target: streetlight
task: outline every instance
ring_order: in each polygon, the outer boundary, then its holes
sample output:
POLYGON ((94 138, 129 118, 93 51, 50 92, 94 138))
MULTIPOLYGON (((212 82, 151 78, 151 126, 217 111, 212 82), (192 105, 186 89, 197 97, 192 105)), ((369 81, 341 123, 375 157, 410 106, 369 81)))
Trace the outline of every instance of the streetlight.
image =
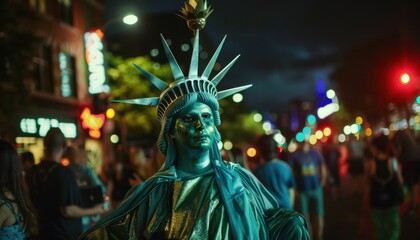
POLYGON ((128 15, 127 15, 123 18, 123 22, 128 25, 132 25, 136 23, 137 23, 138 19, 138 17, 136 15, 130 14, 128 15))
POLYGON ((111 24, 118 22, 121 22, 127 25, 133 25, 137 23, 138 22, 138 18, 136 15, 132 14, 128 14, 122 17, 118 17, 112 18, 103 24, 99 29, 104 32, 107 27, 111 24))

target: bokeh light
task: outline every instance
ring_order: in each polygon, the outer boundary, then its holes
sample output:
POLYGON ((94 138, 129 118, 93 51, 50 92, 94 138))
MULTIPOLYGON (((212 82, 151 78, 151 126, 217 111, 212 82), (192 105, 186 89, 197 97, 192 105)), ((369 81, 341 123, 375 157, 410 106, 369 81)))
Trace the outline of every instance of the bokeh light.
POLYGON ((305 137, 303 133, 302 132, 298 132, 296 135, 296 141, 299 142, 303 142, 304 141, 304 137, 305 137))
POLYGON ((328 137, 329 136, 331 135, 331 128, 327 127, 323 130, 323 134, 328 137))
POLYGON ((112 134, 110 137, 110 141, 115 144, 119 142, 119 136, 115 134, 112 134))
POLYGON ((372 134, 372 129, 371 128, 367 128, 365 131, 366 136, 371 136, 372 134))
POLYGON ((233 143, 230 141, 225 141, 224 146, 223 144, 224 148, 224 149, 229 150, 231 150, 233 147, 233 143))
POLYGON ((336 95, 334 90, 331 89, 326 92, 326 96, 330 99, 333 99, 336 95))
POLYGON ((234 94, 232 98, 234 102, 238 103, 242 101, 243 99, 243 95, 239 93, 235 93, 237 94, 234 94))
POLYGON ((308 114, 307 121, 310 125, 311 123, 311 125, 316 123, 316 117, 314 115, 310 114, 309 116, 308 114))
POLYGON ((112 108, 108 108, 110 109, 107 109, 106 113, 106 117, 109 119, 110 119, 114 118, 115 114, 115 110, 112 108))
POLYGON ((255 157, 257 153, 256 149, 252 147, 251 147, 249 148, 248 148, 247 152, 247 156, 251 157, 255 157))
POLYGON ((255 122, 261 122, 263 118, 261 114, 259 113, 255 113, 257 114, 254 114, 253 118, 255 122))
POLYGON ((338 137, 338 141, 341 143, 345 142, 346 138, 347 137, 343 134, 339 134, 338 137))

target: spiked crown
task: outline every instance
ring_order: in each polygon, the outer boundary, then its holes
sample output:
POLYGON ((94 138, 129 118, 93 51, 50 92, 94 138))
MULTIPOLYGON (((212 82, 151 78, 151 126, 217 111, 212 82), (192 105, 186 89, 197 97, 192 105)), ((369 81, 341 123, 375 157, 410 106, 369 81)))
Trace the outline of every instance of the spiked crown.
POLYGON ((181 17, 186 20, 189 28, 194 31, 195 35, 194 44, 188 77, 185 77, 182 71, 172 53, 166 41, 161 34, 163 44, 175 81, 168 84, 139 66, 134 64, 135 67, 141 72, 162 92, 159 97, 119 100, 113 100, 113 102, 120 102, 134 104, 157 106, 157 115, 159 120, 163 123, 167 109, 179 98, 186 95, 194 93, 206 93, 218 100, 236 93, 252 86, 253 85, 247 85, 221 91, 218 91, 216 87, 228 71, 237 60, 239 55, 235 58, 211 80, 208 79, 214 66, 226 38, 226 35, 219 45, 201 76, 198 76, 199 42, 199 30, 203 29, 207 18, 213 10, 207 4, 206 0, 185 0, 185 6, 181 11, 181 17))
POLYGON ((201 76, 198 76, 199 41, 199 31, 196 31, 193 50, 188 77, 185 77, 182 71, 172 53, 166 41, 161 34, 161 37, 163 44, 175 81, 169 84, 168 84, 139 66, 134 64, 134 66, 148 78, 158 89, 162 91, 161 95, 158 97, 132 99, 120 100, 113 100, 113 102, 118 102, 144 105, 157 106, 157 116, 160 121, 164 120, 165 113, 169 106, 177 99, 185 95, 198 92, 208 93, 213 96, 218 100, 234 94, 252 86, 251 84, 221 91, 219 91, 215 88, 239 57, 239 55, 235 58, 211 80, 208 79, 220 52, 226 37, 226 35, 222 40, 201 76))

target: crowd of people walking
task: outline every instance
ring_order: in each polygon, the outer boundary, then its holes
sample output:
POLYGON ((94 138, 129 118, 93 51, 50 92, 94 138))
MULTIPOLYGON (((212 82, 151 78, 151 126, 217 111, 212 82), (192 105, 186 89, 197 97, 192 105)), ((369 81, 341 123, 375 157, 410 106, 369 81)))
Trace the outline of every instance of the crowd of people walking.
MULTIPOLYGON (((352 139, 345 144, 331 141, 319 146, 313 146, 304 141, 297 144, 297 149, 292 153, 282 155, 272 135, 262 135, 255 144, 259 154, 256 162, 248 164, 242 152, 238 149, 234 156, 230 156, 230 160, 239 159, 241 164, 250 170, 255 176, 277 200, 282 208, 297 210, 308 220, 310 233, 313 239, 324 239, 324 196, 331 197, 331 201, 339 201, 343 196, 340 186, 343 177, 350 179, 354 188, 349 194, 363 195, 367 206, 364 210, 370 212, 364 216, 370 216, 376 239, 399 239, 401 228, 401 217, 418 218, 418 185, 420 178, 420 150, 410 130, 401 130, 388 135, 381 133, 369 139, 352 139), (346 176, 341 170, 347 166, 346 176), (404 202, 406 208, 401 207, 404 202)), ((53 128, 44 139, 45 152, 41 162, 35 165, 34 156, 29 152, 24 152, 19 155, 13 144, 4 140, 0 140, 0 184, 2 191, 0 195, 0 239, 76 239, 86 230, 100 219, 110 209, 100 201, 93 205, 84 199, 82 188, 97 187, 103 196, 109 194, 113 204, 111 210, 117 209, 132 185, 137 185, 143 183, 126 153, 120 151, 109 175, 109 181, 104 181, 90 168, 86 166, 86 154, 77 148, 66 145, 66 140, 59 129, 53 128), (66 167, 60 163, 63 158, 68 159, 70 164, 66 167)))

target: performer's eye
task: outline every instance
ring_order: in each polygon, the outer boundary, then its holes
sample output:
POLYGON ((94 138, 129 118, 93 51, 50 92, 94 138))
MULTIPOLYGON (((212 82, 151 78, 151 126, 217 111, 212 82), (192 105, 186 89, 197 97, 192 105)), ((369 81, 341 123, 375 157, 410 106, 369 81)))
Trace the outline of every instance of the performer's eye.
POLYGON ((202 118, 205 119, 209 119, 213 116, 209 113, 204 113, 203 115, 202 113, 202 118))
POLYGON ((187 123, 190 123, 194 120, 192 116, 187 115, 183 117, 182 120, 187 123))

